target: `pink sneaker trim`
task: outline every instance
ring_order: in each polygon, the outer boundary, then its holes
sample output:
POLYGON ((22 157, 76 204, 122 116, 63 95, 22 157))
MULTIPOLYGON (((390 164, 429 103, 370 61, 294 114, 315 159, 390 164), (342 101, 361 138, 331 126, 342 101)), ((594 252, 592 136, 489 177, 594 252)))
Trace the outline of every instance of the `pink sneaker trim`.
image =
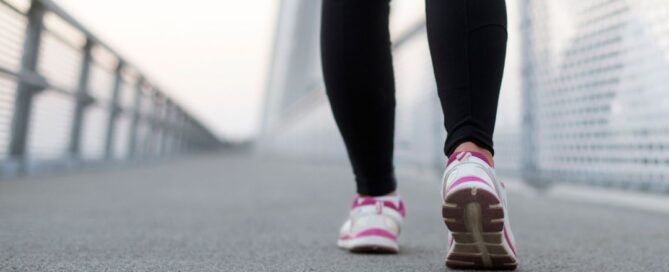
POLYGON ((452 184, 447 188, 446 192, 448 192, 453 188, 456 186, 466 182, 476 182, 485 184, 488 187, 492 189, 495 189, 491 187, 490 184, 481 178, 476 176, 466 176, 459 179, 452 184))
POLYGON ((490 162, 482 153, 473 151, 460 151, 462 152, 458 152, 451 154, 448 159, 447 166, 454 162, 454 161, 463 159, 463 157, 465 153, 469 153, 473 156, 478 158, 482 160, 488 164, 488 166, 492 167, 490 162))
MULTIPOLYGON (((400 200, 399 203, 399 207, 397 208, 394 207, 394 203, 388 203, 392 205, 393 206, 389 208, 392 208, 399 212, 402 216, 403 217, 404 217, 406 213, 405 208, 403 201, 400 200)), ((386 206, 386 203, 384 203, 384 206, 386 206)))
POLYGON ((505 226, 503 230, 504 237, 507 243, 516 257, 517 254, 516 253, 515 247, 511 241, 508 235, 507 229, 505 226))
POLYGON ((397 236, 387 230, 375 228, 374 229, 370 229, 364 230, 354 234, 342 234, 339 239, 341 240, 345 240, 364 237, 375 236, 379 236, 393 240, 397 240, 397 236))
POLYGON ((399 201, 399 207, 395 205, 396 204, 391 201, 379 201, 372 197, 362 197, 362 198, 357 195, 356 195, 353 202, 352 209, 358 208, 358 207, 370 205, 376 205, 377 201, 382 203, 384 207, 390 208, 398 212, 404 217, 406 213, 404 204, 402 200, 399 201), (361 200, 358 199, 363 199, 361 200))

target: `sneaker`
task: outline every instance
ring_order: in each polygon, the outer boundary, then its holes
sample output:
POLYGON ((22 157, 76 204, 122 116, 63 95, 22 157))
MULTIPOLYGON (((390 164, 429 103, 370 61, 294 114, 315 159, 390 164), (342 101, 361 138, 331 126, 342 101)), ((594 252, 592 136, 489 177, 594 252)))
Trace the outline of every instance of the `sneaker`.
POLYGON ((449 231, 448 240, 448 253, 446 259, 446 266, 457 269, 515 269, 517 265, 516 249, 514 237, 510 227, 505 189, 505 185, 497 180, 494 170, 482 154, 474 152, 459 152, 454 154, 449 158, 442 182, 442 197, 443 201, 442 214, 445 223, 449 231))
POLYGON ((399 249, 397 238, 399 234, 402 220, 405 215, 404 205, 400 198, 396 196, 390 197, 363 197, 355 196, 349 218, 344 224, 341 229, 337 245, 341 248, 354 252, 363 253, 398 253, 399 249))

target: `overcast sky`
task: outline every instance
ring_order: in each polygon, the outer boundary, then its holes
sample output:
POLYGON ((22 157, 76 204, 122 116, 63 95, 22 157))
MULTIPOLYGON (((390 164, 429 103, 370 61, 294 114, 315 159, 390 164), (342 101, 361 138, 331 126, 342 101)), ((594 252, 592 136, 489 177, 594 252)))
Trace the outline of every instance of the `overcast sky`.
POLYGON ((191 0, 187 1, 167 0, 118 0, 110 1, 88 0, 56 0, 62 7, 145 72, 171 95, 221 136, 243 138, 256 133, 270 53, 279 0, 256 0, 250 1, 228 0, 191 0))

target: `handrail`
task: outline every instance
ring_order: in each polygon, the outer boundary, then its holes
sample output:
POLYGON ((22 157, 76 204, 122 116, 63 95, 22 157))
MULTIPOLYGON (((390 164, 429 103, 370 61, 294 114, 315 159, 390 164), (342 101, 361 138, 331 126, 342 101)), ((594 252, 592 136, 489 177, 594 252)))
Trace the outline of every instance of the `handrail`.
MULTIPOLYGON (((67 95, 73 99, 75 106, 67 151, 60 161, 67 166, 87 164, 87 160, 81 156, 82 132, 86 129, 84 122, 87 108, 94 106, 108 111, 104 145, 104 155, 100 161, 131 161, 139 159, 156 158, 201 150, 208 150, 219 146, 223 143, 207 128, 165 93, 136 66, 131 63, 53 1, 49 0, 31 0, 29 11, 23 11, 5 0, 0 0, 0 4, 27 18, 20 68, 16 70, 0 66, 0 75, 11 77, 17 84, 7 160, 0 158, 0 178, 28 173, 39 164, 39 160, 28 156, 28 138, 34 98, 45 92, 55 92, 67 95), (81 49, 77 46, 72 47, 82 55, 78 85, 75 89, 66 88, 55 83, 40 73, 37 68, 40 62, 40 48, 45 29, 44 18, 46 12, 51 13, 84 36, 86 43, 81 49), (109 98, 102 100, 90 94, 91 67, 94 61, 91 51, 95 47, 102 48, 116 59, 117 67, 110 72, 114 78, 109 98), (131 123, 127 157, 119 158, 115 156, 117 123, 123 113, 127 113, 131 123), (120 95, 123 85, 131 86, 135 97, 133 106, 121 106, 120 95), (150 132, 143 139, 139 139, 139 126, 146 126, 150 132), (137 81, 127 79, 122 75, 126 69, 131 69, 137 81), (141 109, 142 100, 149 100, 150 109, 141 109), (144 143, 150 143, 153 147, 144 147, 144 143), (140 147, 149 151, 139 151, 140 147)), ((65 37, 57 36, 58 41, 70 46, 65 37)))

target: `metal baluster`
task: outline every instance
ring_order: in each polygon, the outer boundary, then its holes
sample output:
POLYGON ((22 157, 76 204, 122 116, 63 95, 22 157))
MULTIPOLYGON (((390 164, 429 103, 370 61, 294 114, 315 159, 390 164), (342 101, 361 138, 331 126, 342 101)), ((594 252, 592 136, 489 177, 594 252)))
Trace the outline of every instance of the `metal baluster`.
POLYGON ((36 71, 38 63, 39 50, 41 42, 41 36, 43 29, 43 24, 45 9, 39 1, 33 0, 27 15, 28 17, 28 24, 26 29, 21 62, 21 69, 19 75, 15 100, 11 131, 11 135, 8 152, 12 161, 18 163, 18 172, 23 172, 25 166, 27 143, 29 133, 30 117, 32 109, 33 96, 42 89, 33 82, 28 82, 25 78, 32 77, 36 77, 41 78, 36 71))
POLYGON ((119 62, 115 71, 115 77, 110 104, 109 115, 107 126, 105 148, 105 159, 109 160, 113 159, 114 155, 114 146, 115 134, 117 123, 118 115, 120 114, 121 110, 119 103, 119 97, 121 86, 123 82, 123 78, 122 73, 124 66, 123 60, 119 62))
POLYGON ((93 102, 93 100, 88 93, 89 89, 90 70, 92 61, 92 53, 93 41, 88 39, 83 49, 83 56, 77 92, 75 96, 76 101, 71 130, 68 152, 71 159, 76 160, 80 159, 81 133, 83 129, 83 120, 86 108, 93 102))
POLYGON ((129 132, 130 134, 129 138, 128 155, 129 158, 134 158, 138 157, 137 151, 138 135, 138 128, 141 116, 142 91, 144 84, 144 79, 140 78, 136 83, 134 92, 133 113, 130 130, 129 132))

